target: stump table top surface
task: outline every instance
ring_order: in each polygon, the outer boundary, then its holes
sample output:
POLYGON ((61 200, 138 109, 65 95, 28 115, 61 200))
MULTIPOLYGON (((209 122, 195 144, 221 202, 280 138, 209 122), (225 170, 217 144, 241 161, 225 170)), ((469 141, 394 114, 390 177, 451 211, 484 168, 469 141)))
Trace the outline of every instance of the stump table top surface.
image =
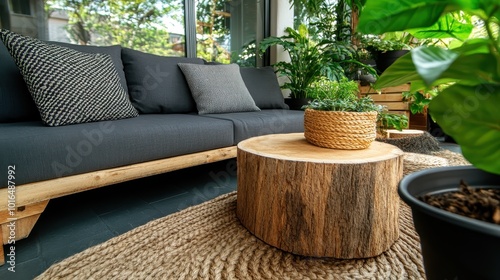
POLYGON ((325 148, 319 147, 309 143, 305 138, 303 133, 290 133, 288 134, 274 134, 254 137, 240 142, 237 148, 247 152, 261 156, 270 158, 274 158, 283 160, 302 161, 324 163, 364 163, 385 160, 396 157, 401 156, 403 151, 392 145, 375 141, 366 149, 358 150, 342 150, 325 148))

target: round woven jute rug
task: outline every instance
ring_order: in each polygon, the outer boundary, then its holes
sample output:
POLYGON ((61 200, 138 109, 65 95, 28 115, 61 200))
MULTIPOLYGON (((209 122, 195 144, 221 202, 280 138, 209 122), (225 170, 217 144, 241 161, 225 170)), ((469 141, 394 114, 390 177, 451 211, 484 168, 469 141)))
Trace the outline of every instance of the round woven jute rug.
MULTIPOLYGON (((93 247, 53 265, 36 279, 425 279, 421 256, 419 240, 413 226, 410 208, 401 201, 399 220, 400 237, 389 250, 376 257, 363 259, 345 260, 326 258, 303 257, 285 252, 268 245, 254 236, 241 225, 235 214, 237 193, 233 192, 174 214, 155 220, 115 238, 93 247)), ((424 168, 446 165, 450 163, 457 165, 468 164, 459 154, 441 151, 431 155, 406 153, 404 159, 404 164, 412 167, 409 169, 405 168, 405 174, 424 168)))

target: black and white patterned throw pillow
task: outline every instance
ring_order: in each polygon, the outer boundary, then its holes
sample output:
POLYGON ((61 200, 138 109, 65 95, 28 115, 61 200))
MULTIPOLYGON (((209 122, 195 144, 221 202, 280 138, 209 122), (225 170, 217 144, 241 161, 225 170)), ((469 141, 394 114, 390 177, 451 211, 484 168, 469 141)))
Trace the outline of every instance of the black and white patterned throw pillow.
POLYGON ((24 36, 2 29, 0 33, 0 38, 14 59, 21 72, 44 123, 50 126, 57 126, 80 123, 136 117, 138 113, 131 103, 127 93, 120 83, 120 79, 110 56, 106 54, 92 54, 79 52, 68 48, 46 43, 36 39, 24 36))

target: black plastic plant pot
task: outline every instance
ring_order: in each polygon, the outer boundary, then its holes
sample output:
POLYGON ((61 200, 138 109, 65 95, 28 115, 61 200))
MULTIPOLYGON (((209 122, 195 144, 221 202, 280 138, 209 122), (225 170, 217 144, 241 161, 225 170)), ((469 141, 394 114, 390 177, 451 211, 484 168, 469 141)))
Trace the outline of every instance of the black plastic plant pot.
POLYGON ((491 174, 470 166, 455 166, 429 169, 413 173, 405 177, 400 181, 398 191, 401 198, 411 207, 415 228, 420 238, 422 253, 426 275, 429 280, 440 279, 475 279, 500 279, 500 225, 486 222, 455 214, 429 205, 417 198, 422 195, 457 190, 462 178, 470 187, 500 188, 500 175, 491 174))
POLYGON ((288 105, 290 110, 301 110, 302 106, 307 105, 313 99, 307 98, 285 98, 285 104, 287 104, 288 105))
POLYGON ((382 73, 399 58, 409 52, 409 50, 396 50, 394 51, 378 52, 375 54, 376 58, 375 60, 376 62, 376 67, 378 71, 378 75, 382 73))

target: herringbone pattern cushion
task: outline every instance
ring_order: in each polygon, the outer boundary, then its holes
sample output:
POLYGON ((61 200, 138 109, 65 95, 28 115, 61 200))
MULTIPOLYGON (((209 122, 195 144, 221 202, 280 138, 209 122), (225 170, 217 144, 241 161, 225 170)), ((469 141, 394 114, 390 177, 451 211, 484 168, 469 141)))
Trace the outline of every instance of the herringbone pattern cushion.
POLYGON ((119 119, 133 117, 139 115, 132 105, 126 92, 121 85, 118 74, 109 55, 103 54, 91 54, 79 52, 68 48, 45 43, 39 40, 14 33, 7 30, 0 30, 0 37, 17 64, 40 113, 42 119, 48 126, 57 126, 88 122, 119 119))

